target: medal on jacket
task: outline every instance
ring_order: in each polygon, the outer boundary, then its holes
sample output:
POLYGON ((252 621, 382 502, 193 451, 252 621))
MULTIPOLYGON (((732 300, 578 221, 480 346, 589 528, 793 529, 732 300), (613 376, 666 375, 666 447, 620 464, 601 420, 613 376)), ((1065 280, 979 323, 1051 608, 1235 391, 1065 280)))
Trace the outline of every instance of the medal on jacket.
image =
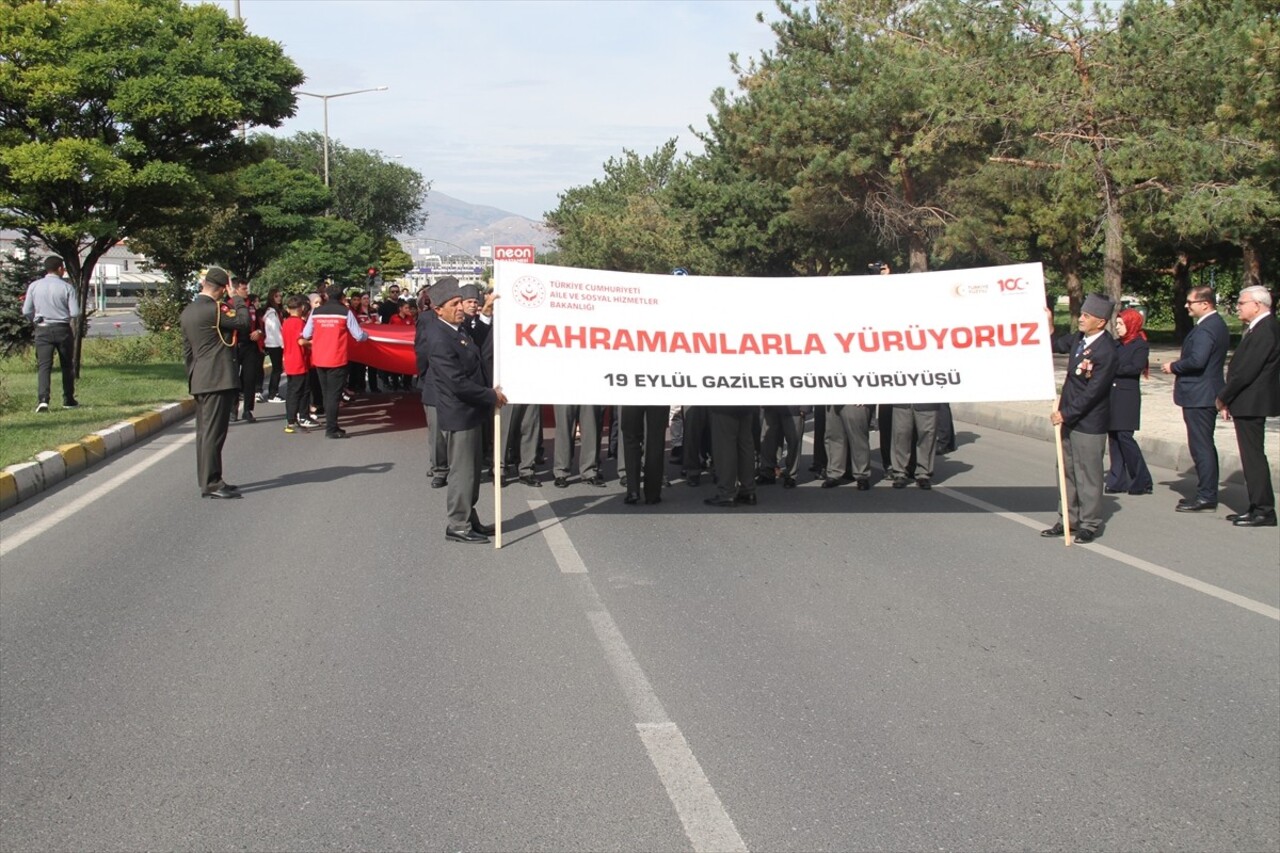
POLYGON ((1091 378, 1093 371, 1093 364, 1089 356, 1092 348, 1084 350, 1082 359, 1077 365, 1074 372, 1078 376, 1082 376, 1086 379, 1091 378))
POLYGON ((461 346, 467 346, 468 342, 466 336, 460 336, 459 342, 461 346))

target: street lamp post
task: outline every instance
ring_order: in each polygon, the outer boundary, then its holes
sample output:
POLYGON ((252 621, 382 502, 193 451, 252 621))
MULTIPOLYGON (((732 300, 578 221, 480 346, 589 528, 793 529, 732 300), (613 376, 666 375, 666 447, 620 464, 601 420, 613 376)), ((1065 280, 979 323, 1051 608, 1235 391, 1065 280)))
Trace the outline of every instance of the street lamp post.
POLYGON ((368 88, 332 94, 319 94, 302 91, 297 91, 296 94, 320 99, 323 103, 323 137, 324 151, 323 155, 324 169, 324 182, 326 187, 330 185, 329 172, 329 143, 328 120, 328 103, 330 99, 377 91, 386 91, 389 87, 384 85, 373 88, 368 88))

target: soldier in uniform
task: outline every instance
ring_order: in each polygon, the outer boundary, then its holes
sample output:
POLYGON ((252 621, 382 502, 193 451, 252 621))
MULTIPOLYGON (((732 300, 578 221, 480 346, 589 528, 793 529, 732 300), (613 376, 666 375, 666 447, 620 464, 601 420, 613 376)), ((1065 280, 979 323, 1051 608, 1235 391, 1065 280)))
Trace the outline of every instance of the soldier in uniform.
POLYGON ((180 323, 183 335, 183 350, 190 391, 196 402, 196 444, 198 484, 203 498, 224 499, 240 498, 238 487, 225 483, 222 468, 222 451, 240 383, 237 362, 233 351, 236 334, 247 336, 249 329, 248 311, 243 298, 235 296, 230 306, 220 304, 230 283, 227 271, 213 266, 204 276, 200 292, 181 314, 180 323))

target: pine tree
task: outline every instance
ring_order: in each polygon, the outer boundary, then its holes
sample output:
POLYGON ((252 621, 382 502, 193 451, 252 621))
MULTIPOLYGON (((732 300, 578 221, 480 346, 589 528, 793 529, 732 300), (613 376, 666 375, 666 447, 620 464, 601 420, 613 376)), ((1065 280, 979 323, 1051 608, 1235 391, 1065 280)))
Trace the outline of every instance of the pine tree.
POLYGON ((33 343, 33 326, 31 321, 21 313, 28 284, 43 276, 41 259, 35 241, 25 236, 18 239, 11 254, 7 256, 0 256, 0 356, 7 357, 22 352, 33 343))

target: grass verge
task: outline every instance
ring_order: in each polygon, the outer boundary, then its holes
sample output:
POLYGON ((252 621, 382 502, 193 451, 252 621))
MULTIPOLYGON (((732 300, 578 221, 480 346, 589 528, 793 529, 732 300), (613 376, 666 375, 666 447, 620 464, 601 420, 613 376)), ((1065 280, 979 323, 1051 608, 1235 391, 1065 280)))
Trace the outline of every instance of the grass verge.
POLYGON ((76 384, 77 409, 68 410, 61 407, 61 376, 55 355, 50 412, 36 415, 37 381, 34 349, 10 358, 0 359, 0 467, 31 460, 37 452, 75 441, 92 432, 189 396, 184 367, 174 337, 149 334, 138 338, 89 338, 84 341, 81 375, 76 384))

